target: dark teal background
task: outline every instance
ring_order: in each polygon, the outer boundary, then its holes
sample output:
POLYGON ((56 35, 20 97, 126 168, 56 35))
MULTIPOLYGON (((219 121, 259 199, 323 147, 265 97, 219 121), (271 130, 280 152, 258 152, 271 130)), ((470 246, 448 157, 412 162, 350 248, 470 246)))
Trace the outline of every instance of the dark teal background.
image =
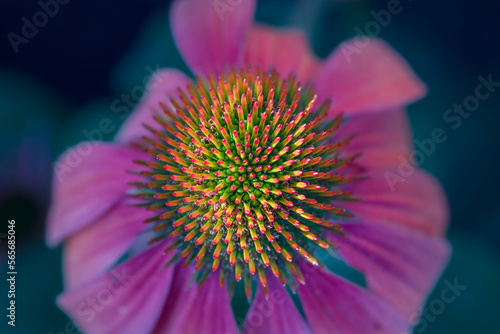
MULTIPOLYGON (((61 248, 50 250, 44 246, 44 222, 50 198, 51 163, 68 146, 86 139, 83 131, 97 128, 102 117, 110 118, 116 128, 122 123, 117 114, 110 111, 113 101, 142 83, 150 68, 167 67, 187 69, 173 43, 167 18, 169 1, 74 0, 60 7, 58 14, 15 54, 6 36, 10 32, 20 33, 22 16, 30 17, 41 8, 34 0, 0 1, 0 215, 1 233, 6 233, 7 219, 16 219, 17 245, 17 325, 15 329, 6 326, 5 311, 0 311, 0 333, 74 333, 67 318, 55 307, 54 298, 61 290, 61 248)), ((402 9, 378 35, 387 41, 405 57, 429 88, 428 97, 408 107, 415 138, 422 141, 436 128, 444 129, 448 139, 427 156, 422 166, 440 179, 449 198, 452 217, 448 237, 454 247, 452 259, 428 301, 436 307, 447 282, 457 281, 466 287, 456 299, 437 312, 428 311, 426 321, 416 328, 416 333, 500 333, 498 324, 500 292, 500 234, 499 125, 500 88, 487 99, 455 130, 443 118, 445 111, 474 93, 479 77, 492 75, 494 81, 500 81, 500 4, 496 1, 443 1, 401 0, 402 9)), ((386 9, 388 1, 339 2, 327 0, 290 1, 266 0, 259 2, 256 20, 276 25, 299 27, 306 30, 314 50, 320 57, 326 57, 342 40, 356 35, 356 26, 363 32, 367 23, 374 21, 371 11, 386 9)), ((5 310, 7 289, 5 282, 6 256, 0 255, 0 309, 5 310)), ((0 254, 6 254, 5 241, 0 234, 0 254)), ((103 138, 110 141, 116 129, 103 138)))

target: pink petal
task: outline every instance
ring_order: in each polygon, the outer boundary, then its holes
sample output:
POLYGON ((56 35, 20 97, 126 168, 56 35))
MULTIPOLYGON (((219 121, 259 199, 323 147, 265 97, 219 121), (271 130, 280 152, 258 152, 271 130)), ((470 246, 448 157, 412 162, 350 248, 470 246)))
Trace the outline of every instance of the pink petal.
POLYGON ((376 333, 391 334, 408 333, 409 325, 407 321, 387 304, 378 297, 368 291, 345 280, 335 275, 323 272, 318 268, 314 271, 308 270, 309 274, 304 285, 299 285, 298 291, 301 302, 310 326, 315 334, 372 334, 376 333))
POLYGON ((413 147, 411 131, 409 122, 406 111, 397 109, 399 110, 390 110, 378 113, 359 113, 347 118, 342 126, 334 137, 339 140, 353 136, 348 145, 340 151, 341 155, 345 158, 360 154, 362 155, 354 160, 354 165, 366 169, 379 169, 392 167, 399 164, 401 155, 408 157, 413 147))
POLYGON ((164 310, 153 333, 155 334, 180 333, 187 334, 210 333, 223 333, 225 334, 238 333, 237 325, 234 318, 226 288, 219 286, 219 274, 210 274, 202 287, 198 289, 196 284, 189 285, 189 279, 192 272, 192 268, 185 269, 178 266, 176 272, 170 293, 166 301, 164 310))
POLYGON ((250 31, 246 41, 245 63, 253 66, 260 65, 264 70, 273 67, 280 73, 282 77, 286 77, 292 72, 296 74, 299 79, 304 82, 315 76, 319 66, 319 61, 312 52, 308 44, 307 36, 301 30, 280 30, 265 26, 254 26, 250 31))
POLYGON ((346 262, 365 274, 369 288, 385 300, 408 319, 416 314, 435 284, 436 280, 442 272, 449 258, 450 248, 447 242, 438 236, 429 236, 423 233, 390 223, 376 222, 364 222, 362 223, 345 223, 344 227, 347 237, 332 235, 331 241, 338 245, 340 254, 345 258, 346 262))
POLYGON ((54 165, 55 171, 53 186, 52 205, 48 216, 47 241, 49 245, 55 246, 62 240, 96 219, 103 214, 119 201, 130 186, 126 183, 135 179, 127 170, 137 169, 137 165, 133 163, 134 159, 144 158, 144 153, 133 149, 116 146, 101 142, 87 142, 71 149, 59 158, 58 162, 54 165), (90 151, 83 151, 83 147, 90 147, 90 151))
POLYGON ((86 333, 100 334, 115 333, 128 334, 149 333, 153 328, 165 302, 166 296, 170 287, 173 272, 172 267, 164 268, 171 255, 164 255, 163 251, 169 242, 162 242, 156 246, 152 247, 121 264, 109 273, 103 276, 60 295, 57 300, 58 304, 76 323, 86 333))
POLYGON ((347 114, 353 114, 358 112, 380 110, 406 105, 423 97, 426 91, 426 87, 417 77, 403 58, 394 51, 386 43, 376 39, 368 39, 369 43, 363 47, 357 46, 355 39, 342 43, 328 58, 320 69, 316 82, 319 97, 323 99, 330 96, 333 101, 332 106, 333 113, 343 111, 347 114), (349 50, 357 50, 350 55, 349 50))
MULTIPOLYGON (((174 69, 163 69, 153 73, 146 86, 146 90, 139 104, 125 122, 116 137, 117 140, 124 143, 139 139, 142 136, 151 134, 148 130, 143 127, 144 123, 156 128, 160 127, 157 122, 153 120, 154 111, 162 114, 161 102, 168 106, 171 106, 169 95, 173 95, 174 99, 178 97, 177 88, 185 88, 188 84, 188 77, 181 72, 174 69)), ((130 107, 125 104, 116 109, 124 108, 123 115, 126 115, 130 107)))
POLYGON ((142 221, 154 215, 142 207, 133 207, 128 203, 122 201, 91 224, 85 227, 80 231, 69 238, 65 244, 64 253, 64 273, 66 289, 73 288, 94 278, 109 269, 127 250, 132 244, 140 231, 145 227, 142 221))
POLYGON ((368 174, 366 180, 355 182, 346 187, 346 191, 352 192, 359 201, 351 202, 342 202, 338 204, 365 220, 391 222, 433 235, 444 235, 449 221, 448 207, 445 195, 439 183, 429 174, 422 170, 414 168, 411 174, 401 174, 397 169, 376 171, 368 174), (392 180, 399 177, 398 181, 392 180))
POLYGON ((245 35, 252 22, 256 4, 255 0, 234 1, 212 0, 177 0, 173 3, 170 13, 170 20, 174 38, 179 49, 186 62, 195 73, 210 71, 221 71, 228 65, 235 65, 240 59, 245 35))
POLYGON ((178 320, 178 314, 188 313, 190 304, 184 302, 187 301, 191 304, 196 297, 197 291, 196 287, 190 286, 193 284, 190 280, 195 268, 191 266, 183 269, 181 264, 177 264, 175 268, 170 290, 165 303, 164 307, 155 327, 153 334, 163 334, 172 333, 172 327, 178 320))
POLYGON ((281 284, 273 275, 269 275, 267 279, 269 288, 269 299, 266 300, 260 284, 258 286, 256 295, 248 312, 242 330, 243 333, 262 333, 285 334, 303 334, 310 333, 310 331, 286 289, 281 284))

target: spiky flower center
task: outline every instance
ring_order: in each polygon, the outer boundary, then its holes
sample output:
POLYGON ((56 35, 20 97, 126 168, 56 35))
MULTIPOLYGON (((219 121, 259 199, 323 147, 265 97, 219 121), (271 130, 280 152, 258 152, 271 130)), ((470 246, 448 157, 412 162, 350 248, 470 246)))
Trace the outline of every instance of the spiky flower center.
POLYGON ((284 79, 275 71, 264 72, 258 70, 234 70, 219 74, 218 78, 211 74, 190 83, 185 90, 179 89, 177 99, 172 98, 168 104, 161 104, 164 113, 153 117, 162 127, 161 131, 145 125, 156 138, 144 137, 147 152, 155 158, 150 161, 135 161, 151 169, 139 173, 148 178, 147 182, 133 184, 140 189, 136 195, 146 199, 147 209, 162 212, 145 222, 154 223, 153 230, 159 234, 151 242, 167 237, 176 238, 166 251, 176 251, 173 260, 184 259, 185 266, 194 261, 202 283, 212 271, 220 270, 221 282, 245 279, 247 295, 251 290, 251 276, 257 273, 261 283, 265 288, 267 268, 285 284, 293 275, 301 281, 304 280, 293 258, 302 257, 318 266, 318 261, 313 255, 317 249, 332 247, 325 236, 330 231, 341 233, 337 221, 350 216, 344 209, 336 206, 337 201, 351 199, 351 194, 344 192, 340 186, 352 180, 337 172, 353 158, 341 159, 337 153, 348 143, 348 137, 336 142, 332 136, 342 122, 341 114, 329 122, 324 122, 328 107, 327 102, 315 109, 317 97, 311 88, 302 87, 293 76, 284 79))

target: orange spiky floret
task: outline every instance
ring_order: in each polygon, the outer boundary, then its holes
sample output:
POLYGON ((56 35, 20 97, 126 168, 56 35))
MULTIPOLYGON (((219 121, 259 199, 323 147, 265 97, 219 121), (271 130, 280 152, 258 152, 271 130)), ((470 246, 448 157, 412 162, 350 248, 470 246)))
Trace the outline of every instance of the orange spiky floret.
POLYGON ((293 76, 282 79, 276 71, 264 72, 257 70, 234 70, 215 76, 211 74, 190 83, 186 90, 179 89, 179 101, 172 97, 169 104, 161 103, 164 116, 155 115, 154 120, 162 126, 162 132, 146 124, 153 137, 145 137, 141 144, 155 161, 135 161, 142 166, 147 166, 151 170, 138 173, 148 179, 143 183, 133 183, 137 188, 137 196, 145 201, 148 210, 163 211, 145 222, 154 224, 153 230, 159 233, 151 243, 167 236, 177 239, 167 251, 177 251, 174 257, 183 259, 185 267, 196 259, 195 268, 205 280, 208 272, 222 270, 220 281, 244 279, 247 296, 249 287, 248 279, 258 272, 258 280, 266 287, 266 273, 275 274, 282 282, 295 276, 300 283, 305 280, 293 263, 299 256, 316 265, 320 264, 313 255, 317 249, 331 247, 325 235, 330 232, 342 233, 337 224, 326 221, 347 219, 352 215, 338 206, 339 201, 352 199, 352 194, 343 191, 340 186, 354 180, 343 176, 338 170, 352 161, 355 157, 340 159, 337 153, 349 142, 349 138, 334 139, 333 135, 342 123, 342 114, 323 124, 328 108, 327 101, 316 109, 317 97, 311 88, 302 87, 293 76))

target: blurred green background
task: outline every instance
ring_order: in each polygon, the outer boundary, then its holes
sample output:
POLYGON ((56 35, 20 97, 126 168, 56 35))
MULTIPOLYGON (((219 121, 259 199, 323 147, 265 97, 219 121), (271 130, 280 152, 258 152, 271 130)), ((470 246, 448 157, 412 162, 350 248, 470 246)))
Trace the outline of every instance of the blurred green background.
MULTIPOLYGON (((30 17, 41 9, 35 0, 1 1, 0 22, 0 220, 0 255, 6 253, 7 220, 15 218, 17 239, 17 318, 15 330, 9 327, 4 314, 0 323, 0 333, 78 333, 54 303, 54 297, 62 290, 61 265, 61 249, 47 249, 44 243, 44 222, 50 200, 51 164, 64 149, 86 139, 85 133, 98 127, 102 117, 111 119, 116 130, 102 138, 110 141, 122 121, 112 110, 112 102, 133 91, 153 69, 160 67, 174 67, 187 70, 173 42, 167 18, 169 0, 143 0, 137 3, 111 0, 74 0, 60 6, 59 11, 27 44, 21 44, 16 54, 7 37, 9 32, 20 33, 23 17, 30 17)), ((422 166, 440 179, 450 200, 452 219, 448 235, 454 249, 452 259, 429 299, 425 320, 416 327, 415 333, 498 333, 500 259, 500 180, 498 175, 500 134, 499 125, 500 90, 496 91, 454 129, 442 119, 445 112, 474 93, 480 75, 500 82, 499 2, 482 0, 475 1, 459 0, 453 2, 413 0, 401 0, 402 10, 386 24, 376 27, 376 13, 387 8, 389 1, 353 1, 313 0, 304 1, 266 0, 259 2, 256 20, 274 25, 299 27, 308 33, 314 51, 323 59, 343 40, 362 32, 385 39, 406 58, 429 88, 428 97, 408 107, 415 138, 422 141, 436 128, 444 128, 448 140, 437 145, 434 152, 425 156, 422 166), (447 280, 467 287, 453 302, 437 308, 447 280)), ((5 313, 7 286, 3 278, 0 285, 0 307, 5 313)), ((6 270, 6 257, 2 255, 0 263, 1 278, 6 270)))

